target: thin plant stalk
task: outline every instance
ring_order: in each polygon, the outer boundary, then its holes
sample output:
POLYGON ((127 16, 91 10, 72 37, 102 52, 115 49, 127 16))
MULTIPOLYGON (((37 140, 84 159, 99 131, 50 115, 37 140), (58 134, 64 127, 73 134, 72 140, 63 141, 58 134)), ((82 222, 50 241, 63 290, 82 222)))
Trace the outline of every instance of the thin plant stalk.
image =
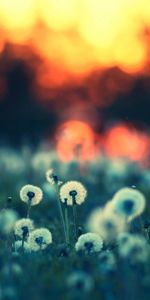
POLYGON ((67 243, 70 244, 69 228, 69 222, 68 211, 67 200, 66 198, 65 207, 65 211, 64 209, 65 213, 65 219, 66 231, 67 239, 67 243))
POLYGON ((78 239, 77 224, 77 211, 76 207, 77 209, 76 204, 75 197, 73 197, 73 215, 74 229, 75 236, 76 240, 78 239))
POLYGON ((23 234, 21 249, 22 253, 24 252, 24 246, 25 238, 23 234))
POLYGON ((64 233, 65 241, 67 245, 67 235, 65 223, 63 212, 61 204, 59 197, 59 191, 58 186, 56 186, 57 198, 58 209, 59 211, 61 221, 64 233))
POLYGON ((27 218, 29 218, 30 214, 31 207, 31 203, 29 201, 28 205, 27 214, 27 218))

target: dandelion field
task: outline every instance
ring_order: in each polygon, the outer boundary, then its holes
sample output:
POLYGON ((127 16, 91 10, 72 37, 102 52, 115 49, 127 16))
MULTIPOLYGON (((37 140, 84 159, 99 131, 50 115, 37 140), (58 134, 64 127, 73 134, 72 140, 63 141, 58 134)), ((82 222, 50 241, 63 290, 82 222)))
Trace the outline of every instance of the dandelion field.
POLYGON ((150 206, 149 202, 150 188, 149 182, 150 178, 150 171, 136 163, 120 158, 112 159, 102 155, 95 160, 81 164, 75 160, 68 163, 61 163, 55 152, 49 149, 45 150, 40 149, 31 153, 29 148, 25 147, 19 152, 7 148, 1 149, 0 164, 1 172, 0 190, 1 204, 0 219, 0 299, 57 299, 64 300, 89 299, 115 300, 130 299, 149 300, 150 286, 150 206))

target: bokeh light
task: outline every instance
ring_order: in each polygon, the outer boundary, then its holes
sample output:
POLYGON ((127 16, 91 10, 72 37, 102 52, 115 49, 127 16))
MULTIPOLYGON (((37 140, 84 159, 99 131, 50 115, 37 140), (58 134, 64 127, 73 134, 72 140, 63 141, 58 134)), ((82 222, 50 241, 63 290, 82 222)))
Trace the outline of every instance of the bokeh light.
POLYGON ((57 147, 56 145, 57 151, 59 156, 62 161, 66 162, 74 160, 78 160, 81 163, 87 160, 90 160, 95 157, 96 154, 98 149, 96 143, 96 135, 89 125, 83 122, 75 120, 69 120, 63 124, 58 128, 57 135, 57 147))

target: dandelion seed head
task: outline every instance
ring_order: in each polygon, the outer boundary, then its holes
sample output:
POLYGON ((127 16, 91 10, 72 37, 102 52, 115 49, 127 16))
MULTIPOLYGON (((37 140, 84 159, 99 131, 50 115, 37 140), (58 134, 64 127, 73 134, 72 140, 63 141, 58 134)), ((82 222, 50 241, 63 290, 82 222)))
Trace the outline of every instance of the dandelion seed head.
MULTIPOLYGON (((14 252, 15 254, 22 253, 22 241, 20 240, 16 241, 15 240, 14 247, 14 252)), ((31 251, 29 245, 26 241, 24 241, 23 248, 24 253, 30 253, 31 251)))
POLYGON ((120 233, 117 237, 117 242, 120 247, 123 245, 124 245, 131 242, 129 241, 132 241, 133 235, 128 232, 124 232, 120 233))
POLYGON ((1 210, 0 215, 0 231, 4 234, 9 234, 12 230, 13 232, 14 226, 18 218, 18 216, 16 212, 14 210, 10 209, 3 209, 5 210, 1 210))
POLYGON ((150 256, 150 248, 146 240, 143 236, 137 235, 132 235, 132 238, 129 238, 128 241, 119 244, 118 253, 119 251, 120 256, 124 258, 128 258, 130 261, 130 262, 134 263, 137 262, 142 263, 147 262, 150 256))
POLYGON ((15 225, 14 231, 15 235, 21 238, 22 240, 22 238, 26 238, 29 234, 34 228, 33 221, 31 219, 27 218, 23 218, 19 220, 18 220, 15 225))
POLYGON ((42 250, 46 249, 48 245, 52 243, 52 235, 50 231, 46 228, 39 228, 41 229, 37 229, 31 232, 28 239, 29 246, 32 251, 35 251, 42 250))
POLYGON ((100 253, 98 257, 99 261, 99 267, 101 272, 106 273, 113 271, 116 269, 116 260, 114 254, 110 251, 106 250, 108 251, 104 251, 100 253))
POLYGON ((78 238, 78 241, 76 242, 75 247, 76 251, 84 251, 88 253, 98 252, 102 250, 103 245, 103 241, 101 237, 98 234, 94 233, 89 233, 91 232, 83 234, 78 238))
POLYGON ((46 173, 46 178, 48 182, 52 185, 56 185, 55 184, 59 186, 63 183, 63 182, 59 180, 57 175, 55 175, 53 169, 49 169, 46 173))
POLYGON ((32 206, 39 204, 41 201, 43 196, 43 192, 42 191, 39 187, 32 185, 25 185, 25 187, 24 185, 20 191, 20 197, 23 202, 27 202, 26 203, 31 205, 32 206))
POLYGON ((79 205, 83 203, 85 200, 87 196, 87 191, 83 185, 80 182, 76 181, 68 181, 68 182, 62 185, 60 189, 60 198, 63 203, 67 202, 67 205, 73 205, 74 203, 79 205))
POLYGON ((144 195, 139 191, 135 189, 129 188, 122 188, 115 194, 112 200, 113 206, 113 210, 119 215, 126 217, 128 221, 130 221, 139 215, 142 214, 145 208, 146 202, 144 195))
POLYGON ((89 217, 87 223, 87 228, 92 232, 94 232, 98 234, 106 241, 110 241, 114 240, 119 233, 125 231, 126 227, 125 221, 119 216, 109 210, 110 211, 100 208, 98 208, 93 211, 89 217))
POLYGON ((85 272, 81 271, 77 271, 70 274, 67 279, 67 286, 72 289, 76 292, 90 292, 93 288, 94 284, 93 280, 91 276, 85 272))

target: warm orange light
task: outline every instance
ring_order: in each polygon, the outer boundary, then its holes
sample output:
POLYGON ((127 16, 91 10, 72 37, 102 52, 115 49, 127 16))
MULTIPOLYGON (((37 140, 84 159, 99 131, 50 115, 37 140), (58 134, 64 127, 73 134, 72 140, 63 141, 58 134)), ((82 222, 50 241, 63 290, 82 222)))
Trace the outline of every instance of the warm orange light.
MULTIPOLYGON (((54 84, 63 82, 73 76, 78 77, 83 77, 93 70, 110 67, 117 66, 129 73, 142 72, 148 60, 148 39, 143 38, 144 30, 150 27, 150 0, 97 0, 37 0, 0 0, 0 51, 3 44, 1 37, 4 37, 4 41, 21 45, 26 45, 30 47, 46 61, 50 71, 53 65, 54 84)), ((53 76, 47 76, 43 86, 53 83, 53 76)), ((44 82, 38 78, 39 83, 44 82)), ((38 71, 38 77, 40 77, 39 70, 38 71)))
POLYGON ((62 161, 67 162, 73 160, 77 160, 82 163, 83 162, 87 160, 91 160, 95 156, 97 151, 95 143, 96 141, 96 137, 94 132, 90 127, 89 125, 83 122, 74 120, 71 120, 67 122, 60 126, 57 132, 57 151, 59 156, 62 161))
POLYGON ((110 129, 106 135, 105 140, 105 147, 106 153, 112 157, 117 157, 119 156, 128 158, 135 161, 142 161, 146 160, 148 155, 149 141, 150 141, 148 135, 139 132, 133 129, 132 131, 132 129, 120 124, 110 129))

